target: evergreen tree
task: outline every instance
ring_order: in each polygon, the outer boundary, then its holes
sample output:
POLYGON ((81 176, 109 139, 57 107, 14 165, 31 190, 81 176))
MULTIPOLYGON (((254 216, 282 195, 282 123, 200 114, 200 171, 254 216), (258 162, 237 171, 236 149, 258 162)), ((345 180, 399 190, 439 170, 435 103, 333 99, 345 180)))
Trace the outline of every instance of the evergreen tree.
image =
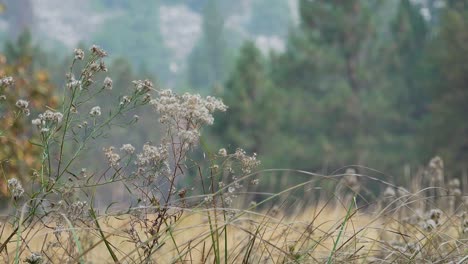
POLYGON ((292 34, 286 53, 276 59, 273 76, 280 87, 288 89, 287 112, 283 118, 285 122, 282 128, 289 137, 289 147, 286 151, 291 158, 289 166, 298 167, 313 170, 330 166, 335 167, 356 163, 363 163, 371 154, 369 144, 375 126, 371 110, 376 105, 369 100, 369 95, 378 91, 369 91, 368 77, 370 49, 374 35, 372 27, 371 11, 365 1, 354 0, 350 1, 310 1, 302 0, 300 4, 301 25, 299 31, 292 34))
POLYGON ((212 87, 213 85, 222 83, 225 79, 227 68, 227 60, 226 45, 224 37, 224 21, 222 15, 220 14, 216 0, 208 0, 204 8, 203 17, 203 34, 190 55, 188 61, 188 80, 192 87, 199 89, 206 89, 212 87))
POLYGON ((426 93, 430 98, 427 108, 429 112, 422 127, 420 139, 421 153, 426 159, 434 155, 441 155, 447 163, 447 167, 454 171, 458 169, 466 169, 468 158, 468 123, 461 121, 466 119, 466 113, 468 113, 468 80, 466 76, 468 69, 468 48, 466 44, 468 37, 468 6, 465 1, 449 1, 446 9, 441 12, 441 24, 437 34, 427 50, 426 57, 427 72, 428 80, 425 84, 427 89, 426 93))
POLYGON ((263 56, 253 42, 246 42, 242 47, 234 69, 230 75, 226 85, 223 97, 225 102, 229 107, 227 114, 218 117, 212 131, 218 135, 222 145, 229 145, 234 151, 236 147, 241 147, 250 152, 262 153, 262 160, 267 162, 271 160, 269 149, 271 146, 270 142, 277 128, 277 95, 268 76, 263 56))

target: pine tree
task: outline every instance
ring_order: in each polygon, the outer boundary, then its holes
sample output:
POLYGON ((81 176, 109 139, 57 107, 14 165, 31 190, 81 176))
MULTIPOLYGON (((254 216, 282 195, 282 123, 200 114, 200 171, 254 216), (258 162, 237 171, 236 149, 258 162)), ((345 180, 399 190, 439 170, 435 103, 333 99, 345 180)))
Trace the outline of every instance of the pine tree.
POLYGON ((437 34, 426 51, 426 64, 431 66, 426 68, 428 79, 426 83, 426 95, 430 99, 427 105, 428 113, 420 135, 421 155, 426 158, 435 155, 441 155, 446 163, 446 167, 453 171, 467 168, 468 154, 468 124, 464 121, 468 112, 468 80, 466 76, 468 69, 468 48, 466 44, 468 37, 468 6, 465 1, 449 1, 447 8, 441 12, 441 24, 437 34))
POLYGON ((262 161, 267 163, 272 160, 269 151, 271 140, 277 128, 277 94, 269 78, 266 66, 266 62, 260 51, 253 42, 246 42, 242 47, 234 68, 228 79, 223 96, 225 103, 229 106, 228 113, 218 117, 212 130, 219 138, 222 145, 229 146, 233 151, 237 147, 241 147, 250 152, 262 153, 262 161))
POLYGON ((369 154, 368 139, 373 131, 368 131, 373 124, 368 124, 369 116, 367 101, 370 87, 366 71, 369 67, 370 45, 374 36, 372 26, 371 11, 365 1, 354 0, 350 1, 310 1, 302 0, 300 4, 301 28, 290 37, 287 52, 276 59, 273 77, 278 85, 284 89, 288 89, 288 111, 283 118, 285 122, 283 126, 289 136, 289 147, 286 151, 292 157, 290 166, 314 170, 330 166, 335 167, 355 163, 363 163, 369 154))
POLYGON ((216 0, 208 0, 204 8, 203 17, 203 34, 189 57, 188 66, 188 80, 192 87, 199 89, 206 89, 210 88, 214 85, 222 83, 225 79, 227 64, 226 45, 224 37, 224 19, 220 13, 216 0))

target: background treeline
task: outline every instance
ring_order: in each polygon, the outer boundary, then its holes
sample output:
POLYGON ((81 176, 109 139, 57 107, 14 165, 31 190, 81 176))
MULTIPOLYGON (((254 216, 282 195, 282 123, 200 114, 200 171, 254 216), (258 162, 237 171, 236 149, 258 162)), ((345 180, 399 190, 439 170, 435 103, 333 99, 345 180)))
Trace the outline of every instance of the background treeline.
MULTIPOLYGON (((112 61, 110 67, 118 97, 135 78, 150 78, 159 80, 160 86, 171 85, 180 90, 193 90, 222 97, 229 108, 228 112, 218 115, 214 126, 205 137, 212 139, 207 144, 212 152, 225 145, 232 152, 239 146, 250 152, 257 152, 265 168, 294 168, 329 174, 347 165, 358 165, 386 172, 389 181, 401 184, 409 182, 409 175, 435 155, 440 155, 445 162, 449 175, 467 175, 468 155, 468 71, 468 0, 431 1, 323 0, 297 0, 298 22, 286 9, 292 6, 285 1, 256 0, 251 3, 251 18, 243 24, 246 33, 244 37, 226 25, 229 14, 240 7, 231 1, 218 0, 190 1, 134 1, 98 0, 90 1, 94 10, 120 10, 124 13, 105 22, 101 29, 94 32, 90 39, 111 52, 123 56, 112 61), (202 17, 200 36, 177 74, 170 70, 171 53, 164 45, 155 13, 163 4, 183 4, 202 17), (257 34, 274 35, 285 39, 284 51, 262 50, 252 41, 257 34)), ((63 75, 69 60, 63 58, 65 47, 52 50, 41 48, 41 36, 36 36, 34 29, 23 31, 34 22, 29 21, 33 8, 30 1, 6 1, 3 19, 16 27, 0 34, 4 41, 3 53, 8 62, 14 64, 28 59, 28 66, 41 71, 57 87, 63 87, 63 75)), ((155 132, 145 130, 145 121, 140 124, 141 131, 131 134, 132 140, 142 142, 157 136, 155 132)), ((125 128, 117 135, 126 136, 125 128)))

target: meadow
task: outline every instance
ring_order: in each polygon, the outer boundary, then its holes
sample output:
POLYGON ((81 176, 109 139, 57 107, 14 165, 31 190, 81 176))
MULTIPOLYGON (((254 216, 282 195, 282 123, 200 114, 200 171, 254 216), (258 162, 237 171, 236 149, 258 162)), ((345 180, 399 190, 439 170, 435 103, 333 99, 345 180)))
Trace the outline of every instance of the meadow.
POLYGON ((444 161, 436 156, 422 169, 413 174, 410 186, 396 186, 378 177, 358 173, 355 167, 348 167, 345 172, 326 175, 292 169, 258 169, 262 153, 247 153, 240 147, 232 152, 223 147, 212 154, 204 148, 203 128, 216 122, 212 114, 228 109, 221 99, 189 93, 178 94, 168 89, 161 89, 148 80, 136 80, 131 84, 127 94, 109 105, 95 105, 94 98, 112 93, 113 80, 107 77, 106 51, 95 45, 88 50, 75 49, 72 63, 66 75, 66 83, 56 106, 32 104, 28 98, 7 98, 11 91, 20 88, 12 77, 3 77, 0 81, 1 92, 5 98, 1 103, 7 129, 15 130, 14 120, 24 120, 35 129, 26 141, 5 130, 1 136, 12 142, 30 142, 34 148, 27 176, 10 177, 9 167, 2 162, 1 172, 8 197, 8 211, 3 214, 0 232, 0 259, 5 263, 346 263, 468 263, 468 196, 463 191, 467 177, 447 178, 444 172, 444 161), (103 161, 100 168, 86 168, 89 150, 113 132, 113 127, 127 127, 129 132, 141 118, 155 118, 163 128, 161 142, 134 146, 126 142, 104 147, 96 159, 103 161), (111 186, 125 193, 125 201, 114 201, 104 205, 95 203, 102 186, 111 186), (385 191, 376 195, 368 192, 364 182, 373 182, 385 191), (150 107, 155 113, 148 117, 134 115, 136 109, 150 107), (296 177, 297 181, 287 181, 287 177, 296 177), (189 185, 184 183, 186 178, 193 179, 189 185))

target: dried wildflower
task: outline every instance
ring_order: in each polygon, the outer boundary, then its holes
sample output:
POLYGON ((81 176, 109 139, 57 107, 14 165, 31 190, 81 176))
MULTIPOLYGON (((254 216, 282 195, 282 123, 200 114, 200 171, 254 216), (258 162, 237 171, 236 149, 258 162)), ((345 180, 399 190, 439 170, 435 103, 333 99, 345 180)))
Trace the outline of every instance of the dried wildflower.
POLYGON ((465 212, 464 214, 463 212, 461 225, 462 229, 462 233, 464 234, 468 234, 468 213, 465 212))
POLYGON ((40 126, 42 124, 42 120, 38 118, 34 119, 33 118, 32 123, 33 125, 40 126))
POLYGON ((92 45, 92 48, 91 46, 90 50, 92 53, 94 55, 100 58, 106 57, 107 56, 107 52, 102 49, 98 46, 96 45, 92 45))
POLYGON ((144 144, 143 148, 143 152, 137 155, 137 159, 136 163, 141 167, 146 166, 159 166, 168 159, 168 152, 166 147, 161 145, 160 147, 153 146, 149 144, 144 144))
POLYGON ((6 95, 0 95, 0 100, 6 100, 6 95))
POLYGON ((87 216, 87 214, 86 216, 87 211, 86 209, 88 205, 86 201, 77 201, 68 206, 67 211, 67 217, 72 221, 74 221, 78 219, 82 219, 87 216))
POLYGON ((185 198, 187 191, 187 189, 183 189, 178 192, 178 196, 181 198, 185 198))
POLYGON ((87 169, 86 168, 82 168, 80 172, 80 176, 83 178, 86 178, 88 176, 87 173, 87 169))
POLYGON ((100 116, 101 114, 101 108, 98 106, 96 106, 92 108, 91 109, 89 113, 90 116, 95 117, 100 116))
POLYGON ((28 109, 29 103, 28 101, 20 99, 16 103, 16 107, 17 107, 22 110, 23 114, 27 115, 27 117, 30 113, 30 110, 28 109))
POLYGON ((178 132, 177 135, 180 139, 180 141, 184 144, 182 148, 187 149, 191 147, 192 146, 197 144, 199 137, 200 139, 200 134, 198 130, 182 130, 178 132))
POLYGON ((226 157, 227 155, 227 150, 225 148, 221 148, 220 150, 219 148, 218 155, 222 157, 226 157))
POLYGON ((18 199, 24 194, 24 190, 20 182, 15 178, 12 178, 7 181, 8 189, 9 189, 11 194, 12 194, 13 199, 17 200, 18 199))
POLYGON ((439 209, 433 209, 429 211, 428 216, 431 219, 437 222, 439 221, 442 215, 442 211, 439 209))
POLYGON ((106 66, 104 61, 101 60, 99 63, 99 66, 98 71, 106 72, 108 71, 107 66, 106 66))
POLYGON ((72 90, 77 87, 81 90, 83 89, 82 84, 83 83, 79 80, 77 80, 72 76, 69 81, 68 81, 66 85, 68 89, 72 90))
POLYGON ((393 187, 388 186, 385 190, 383 194, 384 197, 387 198, 392 198, 396 197, 396 193, 393 187))
POLYGON ((234 187, 230 186, 229 188, 228 186, 228 192, 230 193, 234 193, 236 189, 234 187))
POLYGON ((213 196, 211 195, 207 195, 204 199, 205 202, 207 203, 211 203, 213 200, 213 196))
POLYGON ((353 168, 347 168, 343 178, 344 182, 345 185, 349 188, 355 193, 358 193, 360 190, 360 184, 358 178, 356 174, 356 170, 353 168))
POLYGON ((84 58, 84 51, 82 49, 76 48, 74 51, 74 55, 76 60, 83 60, 84 58))
POLYGON ((259 183, 259 179, 253 179, 251 182, 252 185, 258 185, 259 183))
POLYGON ((103 85, 104 89, 108 90, 112 90, 113 82, 111 78, 110 77, 106 77, 104 80, 103 85))
POLYGON ((168 128, 178 131, 181 130, 199 130, 202 125, 212 125, 214 120, 212 113, 217 110, 224 111, 228 108, 223 104, 221 100, 211 97, 204 99, 198 94, 194 95, 186 93, 181 96, 176 95, 170 89, 159 91, 159 97, 150 101, 150 103, 160 115, 160 122, 168 126, 168 128), (182 126, 179 124, 185 124, 182 126))
POLYGON ((20 99, 16 102, 16 106, 21 109, 27 109, 29 105, 29 102, 25 100, 20 99))
POLYGON ((461 184, 460 185, 460 180, 457 178, 453 178, 455 179, 450 180, 448 184, 449 187, 454 189, 456 188, 460 188, 461 184))
POLYGON ((443 183, 444 179, 444 165, 443 161, 440 157, 436 156, 429 162, 429 166, 428 167, 429 171, 428 172, 431 178, 436 181, 440 183, 443 183))
POLYGON ((122 100, 120 103, 121 106, 125 105, 130 102, 131 102, 131 98, 128 96, 124 96, 123 95, 122 100))
POLYGON ((212 173, 216 173, 219 169, 219 165, 217 164, 212 164, 214 165, 210 166, 210 169, 214 172, 212 173))
POLYGON ((110 166, 115 168, 119 166, 120 156, 120 155, 114 152, 114 147, 110 146, 112 147, 107 148, 103 148, 104 153, 107 159, 110 166))
POLYGON ((138 93, 145 93, 153 89, 153 84, 151 81, 147 80, 141 81, 143 80, 137 80, 133 81, 133 83, 135 85, 135 89, 136 89, 138 93))
POLYGON ((430 219, 429 219, 425 221, 422 226, 425 231, 430 232, 437 228, 437 224, 434 220, 430 219))
POLYGON ((6 77, 5 77, 1 79, 0 80, 0 87, 8 87, 14 84, 14 79, 10 76, 6 77))
POLYGON ((231 196, 229 195, 224 195, 223 198, 223 200, 226 206, 230 206, 233 202, 233 200, 231 196))
POLYGON ((41 254, 37 252, 32 252, 30 256, 24 259, 24 262, 31 264, 39 264, 43 263, 43 258, 41 254))
POLYGON ((32 120, 32 124, 38 127, 38 129, 42 132, 46 133, 50 131, 50 129, 56 126, 62 122, 63 118, 63 114, 59 112, 53 112, 49 110, 47 110, 43 113, 38 115, 38 118, 32 120))
POLYGON ((133 154, 135 150, 135 146, 134 148, 131 144, 123 144, 121 148, 119 149, 122 151, 126 152, 128 154, 133 154))
POLYGON ((244 174, 248 174, 252 172, 253 169, 257 167, 260 163, 261 162, 256 159, 256 153, 255 153, 251 156, 246 155, 246 152, 242 149, 238 148, 234 154, 234 157, 240 161, 241 163, 241 169, 244 174))

